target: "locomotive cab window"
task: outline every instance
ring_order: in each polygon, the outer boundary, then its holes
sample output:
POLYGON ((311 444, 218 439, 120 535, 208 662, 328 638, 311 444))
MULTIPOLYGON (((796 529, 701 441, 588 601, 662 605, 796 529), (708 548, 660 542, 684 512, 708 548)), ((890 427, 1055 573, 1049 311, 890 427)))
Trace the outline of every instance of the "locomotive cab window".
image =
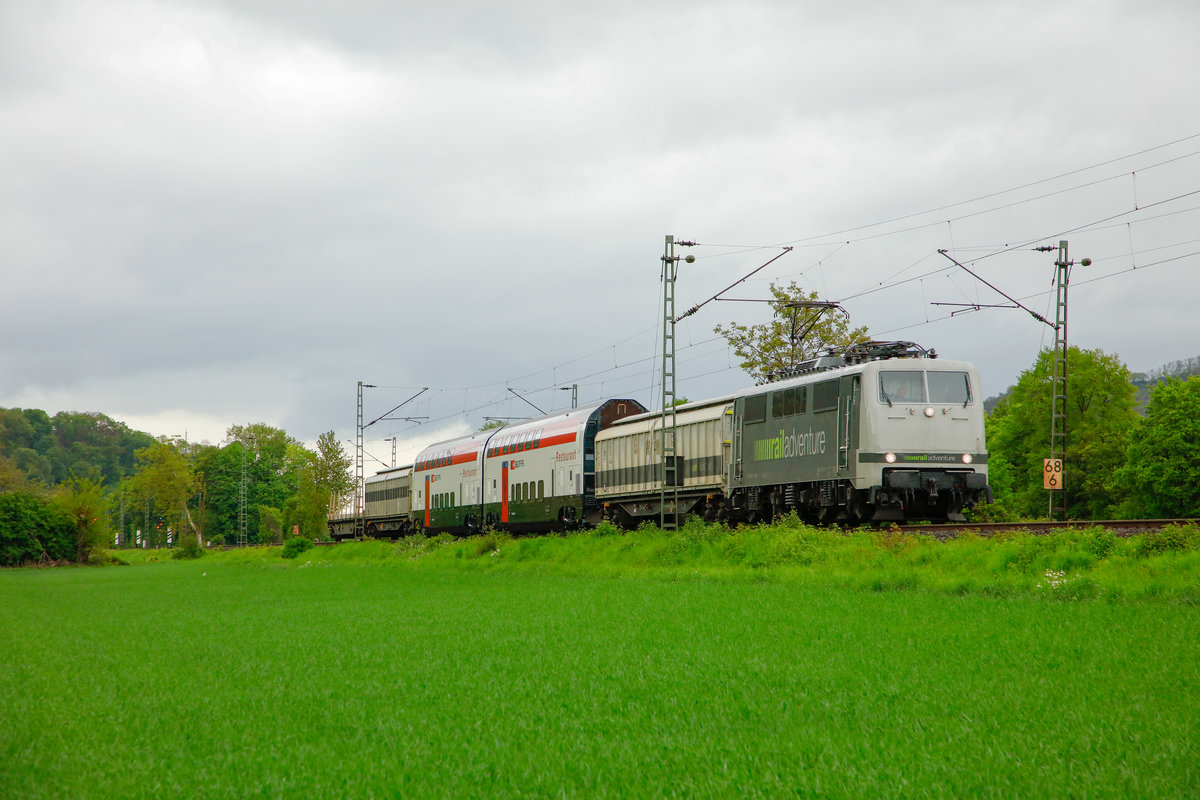
POLYGON ((880 371, 879 376, 879 401, 888 405, 899 403, 925 403, 924 373, 920 371, 880 371))
POLYGON ((971 394, 968 374, 964 372, 953 372, 929 371, 927 375, 930 403, 952 403, 966 406, 971 400, 971 394))

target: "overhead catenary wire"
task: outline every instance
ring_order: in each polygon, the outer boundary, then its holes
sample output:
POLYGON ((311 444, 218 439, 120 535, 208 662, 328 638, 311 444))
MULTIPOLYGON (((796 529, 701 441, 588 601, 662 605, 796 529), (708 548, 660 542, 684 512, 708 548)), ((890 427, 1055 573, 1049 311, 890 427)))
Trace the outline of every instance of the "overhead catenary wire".
MULTIPOLYGON (((968 242, 964 246, 951 248, 955 252, 983 251, 968 264, 1068 234, 1125 225, 1130 243, 1129 252, 1124 254, 1131 264, 1127 269, 1076 282, 1079 286, 1132 272, 1193 257, 1198 254, 1189 252, 1141 264, 1137 263, 1139 254, 1163 250, 1176 245, 1148 248, 1139 252, 1132 242, 1132 225, 1200 210, 1200 206, 1183 209, 1164 210, 1172 203, 1200 194, 1200 189, 1176 194, 1170 197, 1146 204, 1142 204, 1136 173, 1142 173, 1198 155, 1200 151, 1192 151, 1147 165, 1140 164, 1134 169, 1029 197, 920 225, 873 233, 868 236, 849 239, 828 240, 849 233, 874 230, 881 227, 1006 195, 1114 164, 1199 138, 1198 133, 1132 153, 996 192, 981 194, 970 199, 910 214, 905 214, 869 224, 818 235, 793 239, 781 244, 767 245, 735 245, 703 243, 708 248, 740 248, 740 252, 778 247, 819 246, 833 247, 835 252, 855 242, 896 235, 926 227, 946 224, 951 226, 954 221, 991 213, 1022 204, 1035 202, 1073 191, 1083 190, 1129 175, 1134 186, 1133 208, 1051 234, 991 248, 973 246, 968 242), (1163 209, 1159 214, 1147 214, 1148 209, 1163 209)), ((577 383, 595 386, 594 378, 606 378, 598 384, 611 387, 613 383, 628 383, 630 376, 621 377, 621 372, 633 365, 652 362, 656 356, 623 360, 619 348, 657 330, 656 325, 629 334, 618 341, 562 361, 550 368, 553 384, 577 383), (584 364, 601 353, 611 356, 611 366, 589 371, 580 370, 574 377, 563 377, 571 366, 584 364)), ((924 284, 927 279, 953 272, 953 265, 912 275, 911 271, 933 255, 928 253, 907 266, 871 286, 844 296, 838 302, 845 302, 899 287, 914 281, 920 281, 924 295, 924 284)), ((548 373, 542 368, 504 381, 497 381, 465 387, 457 391, 484 391, 493 387, 504 387, 548 373)), ((506 402, 511 402, 511 398, 487 401, 471 406, 465 396, 461 412, 431 419, 432 423, 461 417, 506 402)), ((926 320, 916 324, 932 324, 947 318, 925 313, 926 320)), ((720 339, 714 337, 681 348, 702 347, 720 339)), ((697 256, 706 259, 734 255, 726 252, 697 256)), ((733 370, 731 365, 705 374, 710 375, 733 370)), ((884 331, 880 334, 909 329, 916 326, 904 326, 884 331)), ((431 404, 436 399, 436 395, 424 401, 431 404)), ((1043 293, 1034 293, 1027 297, 1036 297, 1043 293)), ((748 275, 733 285, 752 277, 748 275)), ((809 266, 802 274, 814 268, 809 266)))

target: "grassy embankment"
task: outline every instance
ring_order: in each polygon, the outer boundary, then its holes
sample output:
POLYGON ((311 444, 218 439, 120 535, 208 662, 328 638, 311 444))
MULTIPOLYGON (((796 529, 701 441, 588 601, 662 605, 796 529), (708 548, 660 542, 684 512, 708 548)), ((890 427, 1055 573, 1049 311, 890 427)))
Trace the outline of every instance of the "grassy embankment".
MULTIPOLYGON (((11 570, 0 573, 0 720, 0 796, 640 796, 712 795, 1193 797, 1200 786, 1200 621, 1197 534, 1188 528, 1160 538, 1112 539, 1101 532, 943 543, 880 533, 839 534, 796 526, 729 532, 693 524, 674 536, 651 531, 509 540, 502 537, 367 543, 315 549, 287 562, 278 548, 206 554, 199 560, 114 569, 11 570)), ((148 561, 163 554, 121 554, 148 561)))

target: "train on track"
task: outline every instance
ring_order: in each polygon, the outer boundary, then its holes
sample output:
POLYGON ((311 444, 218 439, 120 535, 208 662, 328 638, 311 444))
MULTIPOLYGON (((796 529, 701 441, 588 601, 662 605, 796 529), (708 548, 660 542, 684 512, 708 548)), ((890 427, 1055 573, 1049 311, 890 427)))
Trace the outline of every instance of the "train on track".
POLYGON ((962 522, 964 510, 991 501, 984 430, 984 411, 977 368, 966 362, 945 360, 911 342, 869 342, 810 360, 772 381, 717 398, 676 407, 672 462, 663 458, 663 426, 672 416, 648 411, 634 399, 613 399, 432 444, 418 454, 413 464, 380 472, 366 481, 362 516, 330 515, 330 536, 400 537, 415 532, 469 534, 491 527, 516 533, 574 529, 608 520, 625 527, 662 518, 664 496, 675 521, 691 515, 732 524, 763 521, 793 511, 810 522, 857 524, 925 521, 962 522))

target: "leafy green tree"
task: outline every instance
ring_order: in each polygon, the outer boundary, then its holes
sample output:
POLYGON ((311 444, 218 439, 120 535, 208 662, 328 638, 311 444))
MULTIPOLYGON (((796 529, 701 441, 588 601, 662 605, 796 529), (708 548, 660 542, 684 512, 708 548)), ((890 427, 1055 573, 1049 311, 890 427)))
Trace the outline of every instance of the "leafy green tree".
POLYGON ((328 494, 314 483, 306 474, 302 474, 300 490, 286 503, 283 512, 283 532, 285 541, 292 536, 293 528, 298 528, 300 535, 312 539, 326 538, 327 531, 328 494))
POLYGON ((204 501, 202 514, 203 526, 207 536, 223 535, 227 541, 234 541, 238 533, 242 445, 236 441, 224 446, 204 444, 192 450, 197 475, 201 482, 204 501))
POLYGON ((265 506, 274 509, 283 509, 298 490, 301 469, 305 461, 305 448, 282 430, 262 423, 231 426, 227 432, 231 448, 238 448, 238 484, 240 488, 241 448, 245 449, 247 478, 247 515, 248 537, 257 541, 261 525, 259 508, 265 506))
POLYGON ((27 490, 33 489, 33 483, 28 474, 21 470, 16 461, 0 453, 0 493, 27 490))
POLYGON ((312 465, 312 482, 324 496, 326 510, 331 508, 354 489, 354 479, 351 473, 352 460, 342 447, 333 431, 329 431, 320 435, 317 440, 317 450, 312 465))
POLYGON ((301 452, 302 462, 299 468, 297 492, 286 502, 283 509, 283 532, 285 540, 292 536, 294 529, 298 529, 301 536, 311 539, 324 538, 327 534, 327 516, 330 506, 331 491, 327 487, 333 482, 335 490, 342 491, 339 487, 351 485, 348 472, 349 461, 345 457, 331 431, 318 438, 318 450, 325 450, 326 457, 307 449, 301 452))
POLYGON ((35 483, 46 485, 51 483, 54 469, 50 458, 38 452, 32 448, 21 447, 10 450, 10 455, 13 462, 19 470, 35 483))
POLYGON ((282 517, 280 510, 263 505, 257 507, 259 523, 258 538, 259 543, 281 544, 284 538, 283 532, 282 517))
POLYGON ((70 476, 87 474, 96 477, 111 485, 132 472, 134 465, 134 451, 151 445, 154 439, 147 434, 130 430, 128 426, 101 413, 59 412, 52 420, 56 446, 51 454, 54 472, 53 477, 55 483, 67 481, 70 476))
MULTIPOLYGON (((1129 379, 1129 371, 1120 360, 1099 350, 1082 350, 1070 347, 1067 356, 1066 458, 1064 468, 1068 516, 1079 519, 1100 519, 1110 517, 1122 499, 1114 474, 1123 462, 1128 442, 1137 420, 1134 404, 1135 389, 1129 379)), ((1051 422, 1050 414, 1054 352, 1048 349, 1040 354, 1034 366, 1022 373, 1011 393, 993 411, 988 425, 989 471, 998 502, 1018 516, 1045 518, 1049 500, 1042 481, 1043 458, 1049 457, 1051 422)))
POLYGON ((30 562, 67 561, 75 557, 75 523, 67 514, 41 497, 27 491, 0 493, 0 566, 14 566, 30 562))
POLYGON ((194 468, 182 451, 187 443, 181 441, 163 437, 149 447, 136 451, 137 471, 129 483, 136 497, 143 501, 151 501, 157 509, 161 509, 168 522, 176 531, 183 533, 185 529, 197 537, 199 543, 203 545, 202 534, 192 515, 192 505, 199 496, 201 486, 194 468))
POLYGON ((74 560, 81 563, 88 561, 91 555, 105 546, 110 534, 107 522, 109 499, 101 482, 90 478, 72 477, 59 486, 54 495, 54 504, 71 520, 74 527, 74 560))
POLYGON ((1126 456, 1126 463, 1116 476, 1126 492, 1125 512, 1132 517, 1169 518, 1200 518, 1200 377, 1191 376, 1186 381, 1172 378, 1152 387, 1146 418, 1134 432, 1126 456))
POLYGON ((717 325, 713 331, 724 337, 741 361, 739 366, 757 381, 767 381, 771 375, 796 366, 830 348, 843 348, 868 338, 867 327, 851 328, 847 318, 836 310, 803 307, 805 303, 820 302, 816 291, 807 293, 794 281, 782 288, 772 283, 769 290, 774 298, 768 302, 774 312, 772 322, 753 325, 731 324, 727 326, 717 325))

